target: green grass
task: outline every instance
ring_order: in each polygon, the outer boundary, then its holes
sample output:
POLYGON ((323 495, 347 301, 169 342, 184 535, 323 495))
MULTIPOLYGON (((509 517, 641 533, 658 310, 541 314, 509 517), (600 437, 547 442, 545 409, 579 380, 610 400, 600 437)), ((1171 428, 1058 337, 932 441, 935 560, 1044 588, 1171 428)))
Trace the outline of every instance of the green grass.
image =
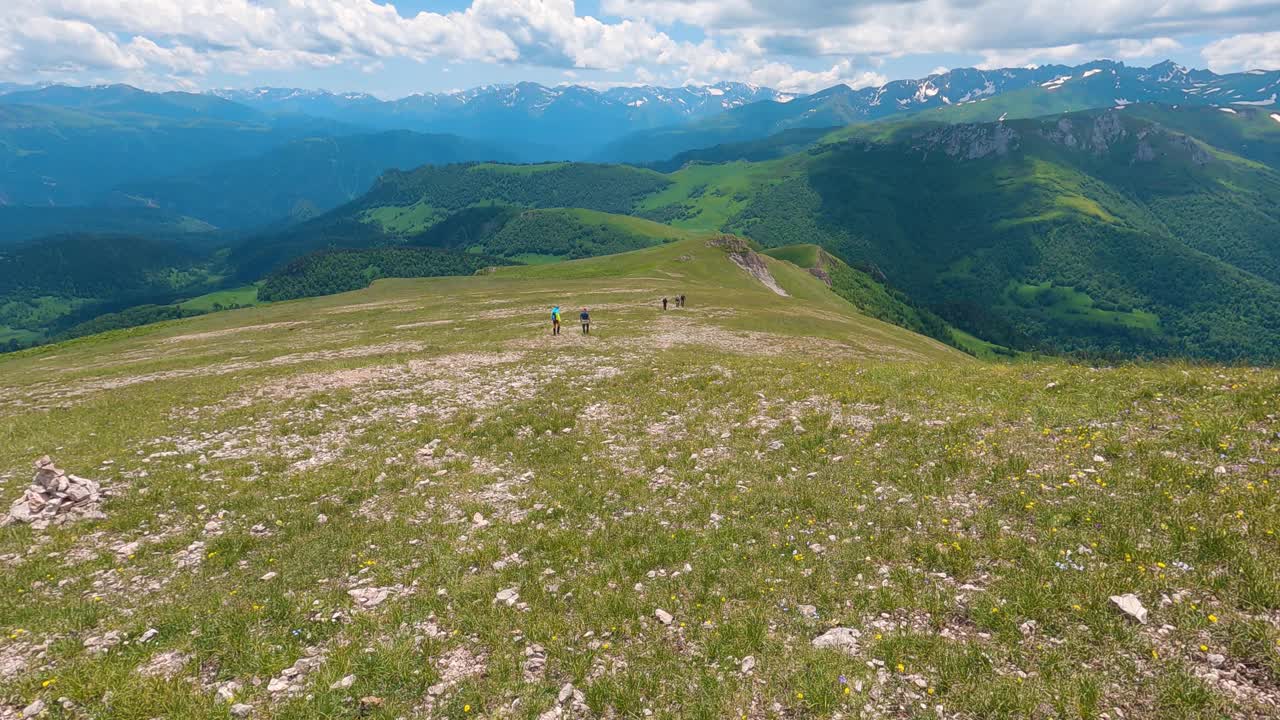
POLYGON ((16 340, 21 344, 29 343, 42 337, 39 333, 30 330, 10 327, 6 326, 0 326, 0 343, 6 343, 12 340, 16 340))
POLYGON ((226 308, 233 305, 250 306, 258 304, 257 285, 249 285, 210 293, 178 303, 182 309, 212 311, 216 305, 226 308))
POLYGON ((362 214, 362 218, 365 222, 376 223, 386 232, 406 235, 424 232, 433 225, 446 217, 448 212, 419 202, 406 206, 386 206, 367 209, 362 214))
POLYGON ((533 175, 566 167, 570 163, 562 162, 547 162, 543 163, 525 164, 518 165, 495 163, 477 163, 471 167, 471 171, 523 175, 533 175))
POLYGON ((669 175, 673 183, 666 188, 645 198, 636 209, 638 213, 654 212, 673 205, 687 205, 691 208, 689 216, 672 220, 671 225, 696 230, 714 230, 724 227, 730 218, 743 209, 753 193, 777 174, 781 161, 769 163, 735 162, 711 165, 693 164, 669 175))
POLYGON ((699 238, 620 255, 470 277, 383 281, 356 293, 248 308, 93 337, 0 358, 0 499, 20 496, 41 453, 111 489, 105 518, 36 532, 25 526, 0 529, 0 655, 25 664, 0 683, 6 713, 39 698, 96 718, 227 718, 215 689, 234 680, 257 718, 539 717, 572 682, 596 717, 725 718, 937 717, 1014 718, 1119 716, 1133 719, 1266 717, 1280 685, 1280 596, 1278 372, 1273 369, 1166 364, 1095 368, 1056 362, 981 363, 932 341, 861 316, 803 269, 770 258, 764 261, 788 297, 771 292, 699 238), (551 337, 546 308, 591 306, 595 332, 551 337), (294 696, 272 695, 266 685, 309 652, 323 655, 294 696), (1151 624, 1139 627, 1108 607, 1109 595, 1135 592, 1151 611, 1151 624), (812 639, 836 625, 860 632, 854 654, 812 648, 812 639), (483 665, 431 695, 447 657, 483 656, 483 665), (1221 653, 1244 695, 1208 679, 1208 653, 1221 653), (169 651, 184 657, 171 679, 142 676, 139 670, 169 651), (129 640, 97 658, 84 642, 115 630, 129 640), (361 610, 348 589, 389 588, 386 602, 361 610), (546 671, 524 679, 527 646, 545 649, 546 671), (657 299, 683 291, 690 305, 662 313, 657 299), (493 602, 497 591, 515 586, 524 609, 493 602), (654 619, 659 607, 675 617, 668 627, 654 619), (350 673, 349 690, 330 686, 350 673))
POLYGON ((1094 301, 1089 295, 1074 288, 1054 285, 1048 282, 1034 284, 1011 282, 1005 296, 1008 300, 1025 309, 1034 309, 1042 312, 1049 318, 1061 322, 1084 323, 1103 326, 1109 325, 1135 328, 1152 331, 1159 330, 1159 319, 1155 314, 1141 310, 1109 310, 1097 307, 1094 301))

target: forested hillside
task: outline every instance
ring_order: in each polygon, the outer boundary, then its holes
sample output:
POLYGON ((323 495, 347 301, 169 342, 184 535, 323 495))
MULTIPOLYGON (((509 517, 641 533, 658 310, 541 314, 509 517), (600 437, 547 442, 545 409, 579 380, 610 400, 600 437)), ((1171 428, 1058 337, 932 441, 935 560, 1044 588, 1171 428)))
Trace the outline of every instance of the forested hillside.
MULTIPOLYGON (((1206 117, 1203 108, 1132 108, 959 126, 924 119, 784 136, 765 142, 717 148, 687 157, 683 168, 667 175, 619 167, 572 164, 529 166, 461 166, 392 174, 345 212, 345 217, 399 232, 454 232, 470 226, 450 213, 491 203, 523 207, 575 206, 631 214, 684 228, 733 231, 769 247, 818 242, 851 265, 873 268, 912 302, 963 331, 1011 349, 1109 356, 1162 355, 1259 360, 1280 357, 1280 220, 1280 175, 1266 164, 1280 135, 1258 120, 1280 125, 1262 110, 1246 107, 1219 114, 1237 126, 1206 117), (1241 154, 1187 133, 1196 127, 1241 154)), ((508 226, 511 211, 491 210, 486 222, 508 226)))
POLYGON ((215 287, 222 279, 215 272, 216 261, 205 252, 174 242, 131 236, 67 234, 0 249, 0 344, 20 345, 41 340, 98 315, 141 304, 162 303, 199 294, 215 287))
POLYGON ((505 260, 476 254, 429 248, 405 247, 383 247, 360 250, 340 250, 322 251, 299 259, 268 277, 259 290, 258 299, 269 302, 334 294, 363 288, 383 277, 414 278, 473 274, 483 268, 506 264, 505 260))
POLYGON ((405 131, 335 137, 313 137, 295 141, 258 156, 228 161, 192 174, 156 178, 126 183, 114 190, 114 202, 138 203, 191 216, 223 228, 253 228, 284 220, 305 220, 363 195, 384 172, 393 169, 409 170, 420 166, 482 160, 509 161, 518 159, 516 152, 450 135, 426 135, 405 131))

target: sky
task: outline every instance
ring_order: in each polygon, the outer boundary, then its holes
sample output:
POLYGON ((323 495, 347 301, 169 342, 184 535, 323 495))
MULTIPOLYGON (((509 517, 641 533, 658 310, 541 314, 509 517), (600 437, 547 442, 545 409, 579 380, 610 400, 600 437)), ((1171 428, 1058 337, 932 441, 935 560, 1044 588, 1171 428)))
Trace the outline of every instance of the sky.
POLYGON ((1228 72, 1280 68, 1280 0, 845 0, 332 0, 0 0, 0 82, 91 84, 125 82, 142 88, 199 90, 269 86, 370 93, 386 98, 528 80, 550 85, 567 83, 597 86, 644 84, 667 86, 738 80, 795 92, 811 92, 840 83, 862 87, 958 67, 990 68, 1109 59, 1147 66, 1168 58, 1186 66, 1228 72))

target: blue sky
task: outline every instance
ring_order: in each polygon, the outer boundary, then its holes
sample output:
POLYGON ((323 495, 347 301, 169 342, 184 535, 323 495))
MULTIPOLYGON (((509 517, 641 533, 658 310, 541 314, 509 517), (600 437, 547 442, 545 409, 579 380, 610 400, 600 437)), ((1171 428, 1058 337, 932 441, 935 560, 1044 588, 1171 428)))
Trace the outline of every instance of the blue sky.
POLYGON ((260 0, 7 0, 0 16, 0 81, 124 82, 155 89, 276 86, 371 92, 384 98, 523 80, 551 83, 680 85, 733 79, 795 91, 814 91, 840 82, 861 87, 960 66, 995 67, 1081 62, 1103 57, 1146 66, 1165 59, 1222 72, 1280 67, 1280 3, 1268 0, 1081 0, 1067 5, 1055 0, 579 0, 260 0))

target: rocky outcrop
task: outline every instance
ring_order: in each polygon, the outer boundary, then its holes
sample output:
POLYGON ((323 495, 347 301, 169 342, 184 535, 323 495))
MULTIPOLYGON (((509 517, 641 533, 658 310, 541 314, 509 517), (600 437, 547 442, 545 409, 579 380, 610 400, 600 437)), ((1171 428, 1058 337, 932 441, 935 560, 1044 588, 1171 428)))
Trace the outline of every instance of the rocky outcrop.
POLYGON ((975 160, 993 156, 1004 156, 1017 147, 1020 136, 1014 129, 1002 123, 981 125, 973 124, 954 125, 933 131, 923 136, 916 144, 916 148, 927 151, 940 150, 949 157, 967 160, 975 160))
POLYGON ((780 296, 788 296, 787 292, 781 287, 773 277, 765 261, 756 253, 752 249, 748 243, 740 238, 729 235, 723 235, 707 242, 709 246, 721 248, 727 252, 731 261, 761 283, 780 296))
POLYGON ((37 530, 84 518, 102 519, 106 516, 100 511, 101 489, 98 482, 70 474, 56 466, 46 455, 35 462, 36 471, 31 484, 20 498, 13 503, 8 514, 0 522, 0 526, 15 523, 27 523, 37 530))

